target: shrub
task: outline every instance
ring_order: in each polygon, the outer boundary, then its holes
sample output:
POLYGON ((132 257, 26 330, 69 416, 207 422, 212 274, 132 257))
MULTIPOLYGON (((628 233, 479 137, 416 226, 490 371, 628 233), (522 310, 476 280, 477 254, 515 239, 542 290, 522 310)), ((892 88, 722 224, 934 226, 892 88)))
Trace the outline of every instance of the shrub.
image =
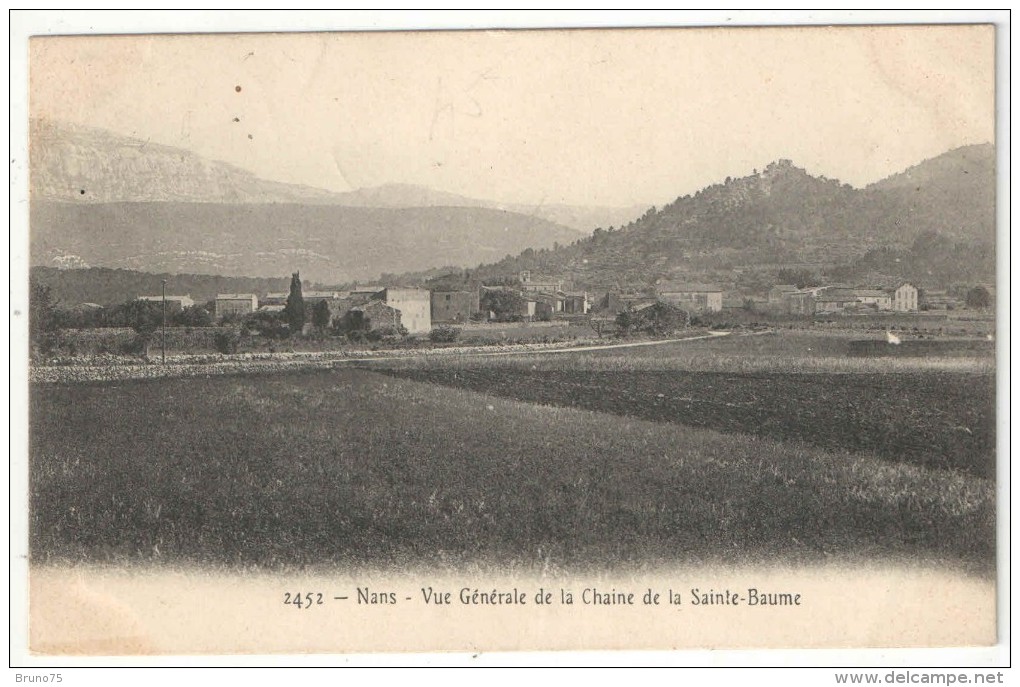
POLYGON ((221 331, 217 332, 214 338, 214 344, 217 351, 223 354, 229 354, 236 353, 240 342, 240 336, 237 330, 230 328, 225 328, 221 331))
POLYGON ((212 326, 213 322, 213 318, 209 311, 203 307, 195 305, 184 308, 179 312, 171 315, 171 323, 178 326, 197 327, 205 327, 212 326))
POLYGON ((142 334, 138 334, 128 339, 123 341, 118 346, 102 345, 100 349, 100 353, 116 353, 133 356, 146 356, 151 338, 152 337, 142 334))
POLYGON ((640 332, 656 335, 667 335, 691 326, 691 318, 689 312, 669 303, 659 302, 637 311, 623 311, 617 316, 616 323, 622 333, 640 332))
POLYGON ((317 303, 312 310, 312 322, 315 328, 321 332, 325 330, 330 324, 332 316, 330 311, 329 304, 324 300, 317 303))
POLYGON ((283 321, 282 314, 262 311, 251 314, 245 320, 244 325, 249 329, 268 339, 281 339, 285 338, 289 335, 290 331, 287 323, 283 321))
POLYGON ((460 334, 460 329, 453 327, 444 325, 433 329, 429 335, 429 339, 434 343, 451 343, 457 340, 460 334))

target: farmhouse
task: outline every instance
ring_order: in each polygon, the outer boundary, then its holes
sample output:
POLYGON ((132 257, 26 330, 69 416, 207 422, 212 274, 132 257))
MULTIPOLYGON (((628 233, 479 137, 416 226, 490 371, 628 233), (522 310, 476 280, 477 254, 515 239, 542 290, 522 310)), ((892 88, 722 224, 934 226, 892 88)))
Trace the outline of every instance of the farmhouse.
POLYGON ((289 296, 289 292, 272 292, 267 294, 259 300, 262 305, 277 305, 281 306, 285 305, 289 296))
POLYGON ((431 292, 431 318, 433 322, 444 323, 467 322, 474 313, 480 312, 480 303, 479 290, 435 290, 431 292))
POLYGON ((912 312, 918 310, 918 289, 910 283, 903 282, 893 291, 892 300, 892 309, 898 312, 912 312))
POLYGON ((540 316, 546 314, 550 315, 563 312, 565 300, 565 296, 559 293, 535 292, 528 296, 535 300, 539 307, 535 312, 540 316))
POLYGON ((814 287, 791 292, 786 289, 786 285, 778 285, 769 292, 770 303, 781 294, 786 312, 797 315, 830 314, 842 312, 848 309, 866 307, 882 311, 898 310, 903 311, 917 311, 917 289, 908 284, 902 284, 897 290, 869 287, 850 288, 844 285, 830 285, 814 287))
POLYGON ((564 314, 587 314, 591 307, 587 292, 568 292, 564 293, 563 310, 564 314))
POLYGON ((533 277, 529 271, 521 271, 518 276, 520 284, 520 288, 525 291, 548 292, 560 292, 563 288, 563 280, 552 277, 533 277))
POLYGON ((258 309, 259 303, 256 295, 249 293, 247 294, 218 294, 215 301, 215 315, 217 318, 231 315, 246 315, 254 312, 258 309))
POLYGON ((810 291, 797 291, 786 296, 786 310, 789 314, 800 315, 812 315, 815 311, 815 294, 810 291))
POLYGON ((892 297, 890 293, 880 289, 859 288, 852 291, 861 304, 873 306, 879 310, 888 310, 892 309, 892 297))
MULTIPOLYGON (((302 289, 302 299, 306 307, 314 307, 319 301, 335 301, 343 298, 345 294, 335 291, 322 291, 306 290, 302 289)), ((285 292, 271 292, 266 294, 260 301, 263 305, 286 305, 289 295, 289 291, 285 292)))
POLYGON ((382 301, 388 306, 397 310, 400 315, 400 324, 410 333, 428 333, 432 330, 431 309, 431 295, 428 290, 415 288, 384 288, 373 297, 373 299, 382 301))
POLYGON ((722 310, 722 290, 711 285, 697 284, 689 284, 665 282, 656 286, 657 296, 661 301, 687 309, 697 311, 718 312, 722 310))
POLYGON ((344 322, 344 328, 350 331, 373 331, 391 328, 395 330, 403 326, 401 312, 395 308, 387 305, 380 300, 370 300, 358 305, 355 305, 346 311, 341 317, 344 322))
POLYGON ((618 293, 610 290, 599 302, 599 312, 604 315, 609 315, 614 316, 622 312, 632 308, 636 305, 642 303, 646 303, 650 304, 653 300, 646 296, 640 294, 630 293, 618 293))
POLYGON ((533 297, 525 297, 521 302, 520 309, 516 314, 528 320, 534 319, 538 313, 538 303, 533 297))
POLYGON ((819 314, 830 314, 842 312, 847 308, 859 304, 860 302, 853 289, 831 287, 819 292, 814 298, 814 313, 819 314))
POLYGON ((353 297, 360 296, 373 296, 381 291, 386 287, 379 285, 355 285, 349 292, 349 296, 353 297))
MULTIPOLYGON (((185 308, 194 306, 194 302, 190 295, 178 296, 173 296, 167 295, 165 299, 167 310, 169 312, 180 312, 185 308)), ((140 296, 137 300, 149 302, 162 303, 164 299, 162 295, 158 296, 140 296)))
POLYGON ((309 305, 313 306, 321 301, 328 301, 339 300, 343 297, 339 292, 333 291, 308 291, 302 293, 302 298, 307 307, 309 305))

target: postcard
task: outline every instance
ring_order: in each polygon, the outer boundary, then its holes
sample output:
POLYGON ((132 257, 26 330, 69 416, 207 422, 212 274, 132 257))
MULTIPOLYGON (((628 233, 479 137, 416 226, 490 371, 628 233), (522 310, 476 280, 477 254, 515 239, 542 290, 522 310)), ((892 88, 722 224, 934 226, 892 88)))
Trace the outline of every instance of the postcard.
POLYGON ((12 554, 28 572, 28 647, 33 657, 439 652, 981 647, 997 643, 997 406, 996 307, 1006 299, 996 272, 995 26, 980 24, 596 28, 515 30, 40 35, 29 38, 27 226, 11 226, 27 248, 27 427, 25 454, 11 458, 25 488, 25 535, 12 554))

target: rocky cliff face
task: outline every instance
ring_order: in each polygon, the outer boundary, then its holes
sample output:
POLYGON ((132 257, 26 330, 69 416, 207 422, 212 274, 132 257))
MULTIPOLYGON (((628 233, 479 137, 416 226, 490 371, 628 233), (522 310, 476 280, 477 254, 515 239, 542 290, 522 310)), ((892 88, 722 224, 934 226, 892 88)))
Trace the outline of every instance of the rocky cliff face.
POLYGON ((132 202, 218 202, 241 203, 292 202, 329 203, 334 195, 324 190, 263 180, 246 171, 228 164, 209 160, 185 150, 134 139, 91 128, 33 120, 30 126, 31 199, 79 203, 132 202))

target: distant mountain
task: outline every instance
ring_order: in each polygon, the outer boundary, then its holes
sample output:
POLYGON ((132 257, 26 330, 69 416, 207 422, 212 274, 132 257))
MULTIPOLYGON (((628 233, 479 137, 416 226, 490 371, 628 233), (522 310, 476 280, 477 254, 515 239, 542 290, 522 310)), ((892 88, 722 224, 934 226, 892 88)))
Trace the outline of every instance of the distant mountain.
POLYGON ((337 202, 344 205, 364 207, 389 207, 393 208, 450 206, 467 207, 480 207, 503 210, 541 218, 588 233, 599 227, 606 228, 627 223, 635 219, 646 210, 648 206, 636 205, 623 207, 603 206, 587 206, 563 204, 533 204, 503 203, 498 201, 478 199, 435 190, 427 187, 408 184, 387 184, 385 185, 337 194, 337 202))
POLYGON ((286 275, 296 270, 316 281, 337 282, 376 279, 381 272, 399 273, 449 265, 471 266, 495 260, 533 246, 553 247, 558 242, 566 243, 577 237, 576 231, 536 218, 509 212, 479 208, 365 208, 315 204, 129 203, 78 204, 40 201, 31 203, 31 254, 33 264, 51 266, 101 266, 157 272, 213 274, 229 276, 286 275))
POLYGON ((233 165, 208 160, 189 151, 122 136, 107 131, 69 124, 33 119, 30 123, 30 196, 33 201, 55 201, 85 204, 130 201, 135 202, 328 203, 333 201, 333 194, 325 190, 264 180, 233 165))
POLYGON ((373 187, 369 187, 335 194, 335 199, 338 204, 355 207, 405 208, 412 207, 494 207, 496 203, 489 203, 457 194, 440 191, 423 186, 408 184, 392 183, 373 187))
POLYGON ((598 289, 651 284, 660 279, 711 281, 749 292, 768 282, 768 274, 786 266, 851 277, 868 269, 936 284, 966 274, 985 281, 994 273, 995 201, 995 149, 989 144, 955 149, 861 189, 810 173, 783 159, 745 177, 728 179, 634 218, 635 209, 505 205, 415 186, 394 184, 344 193, 266 181, 231 165, 209 161, 189 152, 80 127, 33 122, 31 136, 31 257, 34 265, 69 267, 98 266, 181 273, 282 276, 299 269, 307 278, 329 283, 373 279, 382 273, 434 274, 438 267, 471 268, 477 278, 503 276, 523 269, 562 276, 580 287, 598 289), (586 238, 565 225, 596 227, 586 238))
POLYGON ((35 120, 30 124, 31 264, 62 267, 100 266, 155 271, 227 275, 286 275, 297 269, 314 279, 333 282, 371 279, 383 272, 422 270, 445 265, 475 266, 530 247, 550 247, 576 239, 577 231, 530 214, 477 206, 477 201, 412 187, 395 187, 344 194, 265 180, 237 167, 207 160, 186 150, 153 144, 90 128, 35 120))
POLYGON ((927 188, 951 186, 956 189, 965 189, 986 194, 989 190, 994 191, 994 186, 988 187, 994 176, 995 148, 991 143, 985 143, 960 147, 919 163, 903 171, 869 185, 867 189, 884 191, 904 189, 919 191, 927 188))
POLYGON ((229 277, 189 274, 157 274, 130 270, 102 268, 64 269, 48 267, 32 267, 30 271, 31 279, 51 289, 51 296, 59 307, 67 309, 83 303, 93 303, 105 306, 111 306, 143 296, 157 296, 161 294, 162 280, 167 279, 167 295, 189 295, 198 304, 212 300, 218 293, 254 293, 259 295, 270 292, 283 292, 288 290, 291 277, 270 279, 239 277, 229 277))
POLYGON ((263 203, 318 204, 384 208, 441 207, 465 207, 504 210, 539 218, 587 233, 598 227, 606 228, 633 220, 647 208, 642 206, 620 207, 549 204, 527 205, 472 198, 409 184, 389 184, 347 192, 336 192, 300 185, 268 181, 233 165, 209 160, 187 150, 124 136, 103 130, 60 122, 33 119, 30 124, 31 199, 36 200, 68 202, 79 204, 123 202, 263 203))
POLYGON ((972 146, 951 151, 863 189, 812 175, 785 159, 743 178, 730 178, 646 214, 616 231, 596 231, 593 236, 552 251, 526 250, 517 256, 474 270, 477 278, 490 278, 523 270, 563 276, 577 286, 593 289, 648 286, 661 279, 709 280, 736 289, 756 283, 747 274, 793 266, 852 277, 855 271, 877 267, 899 270, 902 277, 935 284, 962 277, 985 280, 994 275, 994 151, 991 146, 972 146), (935 239, 937 250, 917 252, 917 259, 903 259, 923 235, 935 239))
POLYGON ((990 242, 995 241, 995 148, 990 143, 957 148, 868 186, 865 190, 868 202, 919 231, 935 231, 954 239, 990 242))

